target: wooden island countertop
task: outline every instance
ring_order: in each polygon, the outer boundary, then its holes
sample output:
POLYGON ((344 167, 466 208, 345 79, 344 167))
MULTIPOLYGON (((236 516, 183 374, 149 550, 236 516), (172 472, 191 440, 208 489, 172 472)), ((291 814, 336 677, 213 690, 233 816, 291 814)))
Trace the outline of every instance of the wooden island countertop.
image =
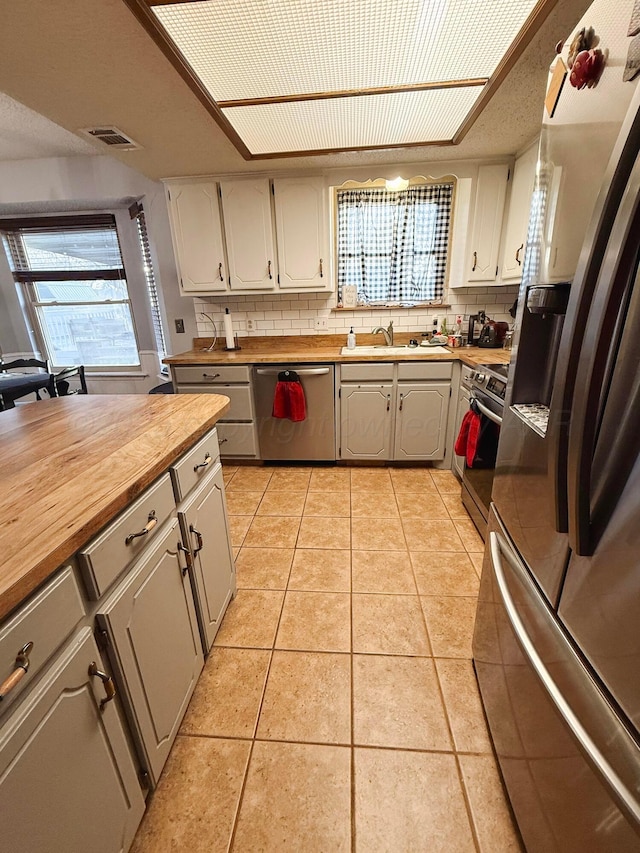
POLYGON ((26 404, 0 414, 0 619, 6 616, 133 500, 215 424, 229 408, 229 398, 219 395, 78 395, 26 404))

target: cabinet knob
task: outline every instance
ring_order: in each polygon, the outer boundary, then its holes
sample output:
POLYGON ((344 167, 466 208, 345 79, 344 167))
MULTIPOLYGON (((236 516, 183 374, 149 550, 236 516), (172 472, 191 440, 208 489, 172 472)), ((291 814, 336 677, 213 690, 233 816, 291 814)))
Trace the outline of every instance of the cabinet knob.
POLYGON ((89 666, 88 673, 91 677, 98 677, 103 683, 106 696, 100 701, 100 710, 102 711, 107 703, 113 700, 116 695, 116 689, 112 677, 98 669, 96 662, 92 662, 89 666))
POLYGON ((30 664, 29 657, 34 645, 32 641, 28 641, 21 649, 18 653, 15 660, 15 669, 0 685, 0 702, 20 682, 28 670, 30 664))

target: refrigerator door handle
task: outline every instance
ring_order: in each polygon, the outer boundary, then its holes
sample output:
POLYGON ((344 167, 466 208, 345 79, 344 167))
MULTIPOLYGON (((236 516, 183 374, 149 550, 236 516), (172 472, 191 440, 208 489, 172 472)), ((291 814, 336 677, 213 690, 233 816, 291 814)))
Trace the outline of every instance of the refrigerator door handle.
POLYGON ((615 793, 622 806, 638 825, 640 822, 640 805, 633 794, 594 742, 564 697, 541 658, 526 629, 511 595, 502 565, 502 555, 506 558, 516 575, 521 575, 524 571, 515 557, 511 555, 507 542, 495 532, 490 532, 490 549, 494 574, 508 619, 524 654, 543 686, 547 694, 584 752, 605 781, 610 790, 615 793))
MULTIPOLYGON (((596 342, 583 354, 576 378, 576 388, 570 421, 568 465, 569 545, 578 555, 591 556, 598 542, 592 524, 592 500, 594 489, 593 474, 593 460, 600 423, 599 415, 602 395, 607 391, 610 379, 606 371, 613 363, 620 340, 617 336, 622 334, 618 320, 619 311, 626 311, 626 302, 638 270, 637 232, 640 227, 640 160, 630 179, 614 224, 604 258, 585 333, 585 340, 596 342)), ((616 443, 625 443, 620 435, 616 443)), ((633 373, 637 372, 637 364, 633 364, 633 373)))
MULTIPOLYGON (((574 278, 558 355, 559 369, 556 373, 551 404, 551 414, 548 430, 550 483, 553 489, 552 504, 555 508, 555 527, 558 532, 569 532, 568 468, 567 463, 569 451, 569 428, 573 395, 580 386, 577 379, 584 341, 588 339, 584 330, 589 320, 591 304, 601 263, 609 238, 611 228, 636 160, 640 144, 640 110, 630 110, 613 152, 586 236, 581 257, 574 278)), ((633 103, 640 101, 640 90, 637 91, 633 103)))

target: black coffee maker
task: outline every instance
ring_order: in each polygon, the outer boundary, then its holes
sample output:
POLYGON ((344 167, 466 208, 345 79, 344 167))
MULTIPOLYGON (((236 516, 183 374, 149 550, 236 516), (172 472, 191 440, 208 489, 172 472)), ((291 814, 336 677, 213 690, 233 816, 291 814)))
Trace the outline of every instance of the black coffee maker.
POLYGON ((486 312, 482 310, 477 313, 477 314, 469 316, 469 320, 466 346, 477 346, 481 331, 486 321, 486 312))

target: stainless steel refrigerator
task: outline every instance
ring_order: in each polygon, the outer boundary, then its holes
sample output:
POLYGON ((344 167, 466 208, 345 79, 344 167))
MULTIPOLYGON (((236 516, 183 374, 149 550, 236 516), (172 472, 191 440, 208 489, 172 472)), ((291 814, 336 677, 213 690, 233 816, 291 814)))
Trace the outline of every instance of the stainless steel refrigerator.
POLYGON ((474 640, 474 660, 484 706, 507 791, 528 852, 640 851, 640 89, 622 77, 632 36, 628 35, 635 5, 631 0, 596 0, 568 38, 562 56, 580 27, 593 27, 609 57, 598 86, 578 91, 565 82, 552 118, 545 107, 522 283, 519 290, 515 341, 497 459, 474 640))

